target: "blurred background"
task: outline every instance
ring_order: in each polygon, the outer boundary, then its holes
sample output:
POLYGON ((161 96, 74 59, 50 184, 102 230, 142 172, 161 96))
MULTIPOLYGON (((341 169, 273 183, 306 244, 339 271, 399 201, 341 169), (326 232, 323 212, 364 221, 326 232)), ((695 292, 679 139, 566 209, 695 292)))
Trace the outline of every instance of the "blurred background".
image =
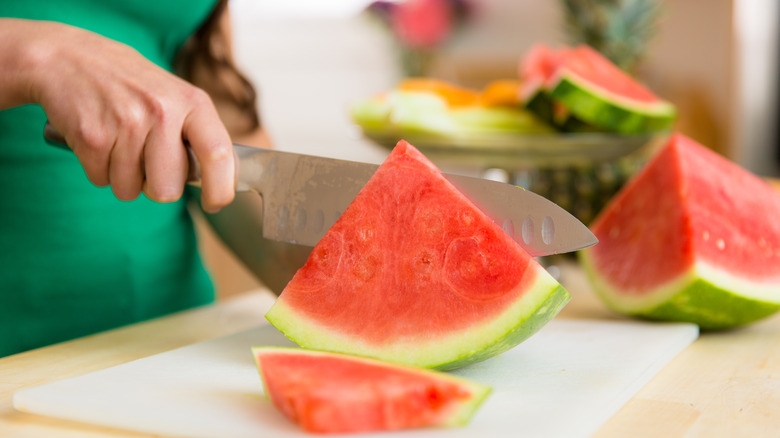
MULTIPOLYGON (((391 23, 382 15, 390 3, 359 0, 231 0, 235 55, 241 68, 258 88, 260 109, 264 124, 279 149, 379 164, 389 151, 362 136, 349 113, 350 104, 393 88, 406 76, 427 76, 478 89, 497 79, 517 78, 520 58, 537 42, 555 46, 572 43, 573 39, 585 38, 602 43, 601 52, 625 60, 628 71, 657 95, 675 105, 678 112, 674 128, 761 176, 780 175, 780 146, 778 102, 780 95, 780 3, 775 0, 464 0, 446 2, 453 8, 447 23, 427 23, 427 28, 440 27, 435 44, 410 62, 410 54, 399 51, 399 41, 391 23), (620 7, 632 9, 630 14, 618 14, 620 7)), ((207 234, 205 252, 223 295, 255 287, 255 281, 207 234)), ((445 170, 466 173, 484 170, 464 168, 462 164, 435 163, 445 170)))
MULTIPOLYGON (((393 42, 385 29, 363 11, 372 2, 356 0, 288 0, 281 2, 266 0, 231 0, 236 54, 242 66, 260 89, 262 115, 279 147, 360 160, 381 161, 386 152, 358 138, 346 108, 351 102, 393 87, 402 75, 393 42)), ((777 145, 778 59, 780 55, 780 9, 776 0, 657 0, 661 9, 654 32, 645 47, 637 74, 656 94, 678 105, 679 116, 677 129, 757 172, 770 175, 778 173, 777 145)), ((474 10, 467 22, 441 48, 429 74, 477 88, 496 78, 516 77, 519 59, 535 42, 568 43, 564 22, 565 2, 557 0, 471 0, 474 10)))

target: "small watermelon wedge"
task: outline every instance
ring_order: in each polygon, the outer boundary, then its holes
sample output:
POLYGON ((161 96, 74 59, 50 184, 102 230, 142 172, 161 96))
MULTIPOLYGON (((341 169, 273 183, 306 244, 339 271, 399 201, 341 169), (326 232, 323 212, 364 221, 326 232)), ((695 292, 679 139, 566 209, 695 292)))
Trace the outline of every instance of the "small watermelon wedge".
POLYGON ((288 284, 266 315, 267 319, 289 338, 303 347, 366 356, 419 367, 451 369, 492 357, 517 345, 550 321, 570 299, 568 292, 533 258, 451 184, 425 156, 405 141, 400 141, 335 224, 314 248, 308 260, 288 284))
POLYGON ((670 103, 661 99, 598 52, 586 45, 553 49, 544 44, 537 44, 531 48, 521 61, 519 71, 523 84, 522 95, 524 104, 544 120, 557 126, 563 130, 592 130, 629 134, 667 130, 672 126, 676 116, 676 108, 670 103))
POLYGON ((308 432, 319 433, 350 433, 428 427, 452 427, 466 425, 491 391, 490 387, 441 372, 420 369, 354 356, 295 348, 269 347, 256 347, 252 349, 265 391, 275 406, 287 417, 308 432))
POLYGON ((560 112, 548 92, 547 84, 561 65, 561 59, 569 49, 566 47, 556 50, 545 44, 536 44, 530 48, 520 61, 518 75, 521 81, 520 92, 520 99, 523 105, 547 123, 555 124, 556 120, 555 112, 560 112))
POLYGON ((670 128, 675 119, 676 110, 673 104, 659 98, 648 89, 620 69, 605 57, 588 46, 582 45, 566 52, 562 59, 561 64, 547 83, 547 88, 553 100, 560 102, 575 116, 586 122, 613 132, 629 134, 664 130, 670 128))
POLYGON ((668 143, 610 202, 590 228, 600 241, 594 247, 581 251, 578 255, 596 293, 616 312, 653 319, 696 323, 704 330, 726 329, 751 323, 777 312, 780 305, 780 195, 764 181, 730 161, 681 134, 674 134, 668 143))

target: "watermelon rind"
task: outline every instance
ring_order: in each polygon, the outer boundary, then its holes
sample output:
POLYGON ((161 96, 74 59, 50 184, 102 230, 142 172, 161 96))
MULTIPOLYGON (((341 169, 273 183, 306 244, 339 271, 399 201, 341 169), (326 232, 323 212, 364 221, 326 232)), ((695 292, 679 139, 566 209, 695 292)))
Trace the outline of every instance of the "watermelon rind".
POLYGON ((538 87, 534 92, 530 93, 527 99, 524 103, 524 107, 527 111, 536 116, 540 123, 544 123, 549 126, 554 127, 553 131, 558 131, 568 133, 577 133, 604 132, 604 129, 598 127, 584 121, 572 115, 568 108, 563 107, 560 103, 553 100, 548 92, 543 87, 538 87), (562 117, 556 114, 556 105, 566 109, 566 115, 562 117))
POLYGON ((614 286, 596 269, 591 250, 583 250, 578 253, 579 260, 589 279, 594 291, 610 309, 618 313, 654 320, 688 322, 695 323, 703 330, 721 330, 747 325, 771 315, 780 310, 780 295, 776 284, 761 283, 736 277, 727 272, 700 261, 696 263, 684 273, 650 291, 644 291, 640 294, 630 294, 614 286))
POLYGON ((492 392, 492 387, 474 381, 443 372, 435 371, 358 356, 331 352, 312 350, 295 347, 257 346, 251 348, 266 396, 268 396, 268 383, 262 371, 259 356, 265 352, 299 355, 304 354, 316 356, 336 356, 347 360, 400 370, 404 370, 410 373, 419 375, 431 380, 446 381, 468 390, 473 396, 469 399, 458 403, 457 408, 446 417, 438 426, 452 427, 463 426, 468 424, 478 409, 492 392))
POLYGON ((578 118, 586 122, 615 132, 627 134, 668 130, 672 125, 676 116, 676 109, 671 103, 661 100, 651 103, 644 103, 613 94, 580 78, 574 73, 570 71, 565 71, 549 91, 551 98, 562 103, 578 118))
POLYGON ((529 93, 523 103, 525 108, 534 114, 541 120, 549 124, 554 124, 555 122, 553 114, 553 109, 554 103, 547 91, 540 86, 539 85, 536 89, 529 93))
POLYGON ((406 365, 444 370, 455 369, 493 357, 514 347, 534 334, 557 315, 570 299, 570 294, 535 260, 531 259, 528 271, 535 269, 535 279, 518 300, 504 310, 500 315, 496 315, 479 324, 443 336, 419 337, 412 339, 395 341, 383 346, 369 344, 319 324, 289 306, 282 300, 278 300, 266 315, 267 319, 285 335, 302 347, 370 357, 406 365))

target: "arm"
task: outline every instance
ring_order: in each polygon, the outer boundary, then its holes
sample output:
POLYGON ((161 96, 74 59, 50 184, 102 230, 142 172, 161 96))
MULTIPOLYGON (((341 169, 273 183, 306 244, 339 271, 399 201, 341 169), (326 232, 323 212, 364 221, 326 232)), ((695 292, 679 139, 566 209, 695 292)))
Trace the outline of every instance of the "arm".
POLYGON ((236 165, 229 137, 208 94, 151 63, 130 47, 76 27, 54 22, 0 18, 0 109, 33 103, 42 106, 54 128, 61 132, 80 161, 89 179, 97 186, 110 186, 118 199, 129 200, 136 198, 142 190, 150 199, 160 202, 176 201, 182 195, 187 173, 186 151, 182 140, 188 140, 203 169, 203 205, 206 210, 215 211, 231 202, 234 196, 236 165))

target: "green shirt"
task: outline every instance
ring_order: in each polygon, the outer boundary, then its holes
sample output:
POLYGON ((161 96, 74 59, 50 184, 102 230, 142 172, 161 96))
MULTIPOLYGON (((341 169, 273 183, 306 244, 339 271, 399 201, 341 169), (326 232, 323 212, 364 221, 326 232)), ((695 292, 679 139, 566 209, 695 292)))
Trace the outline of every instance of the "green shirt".
MULTIPOLYGON (((0 357, 211 302, 214 298, 213 285, 198 256, 196 238, 185 200, 169 204, 157 204, 141 196, 136 201, 124 202, 115 198, 110 188, 98 188, 90 183, 74 154, 46 145, 42 136, 46 116, 40 106, 29 105, 0 112, 0 357)), ((180 47, 211 13, 216 0, 68 0, 0 0, 0 16, 57 21, 82 27, 132 46, 153 62, 169 70, 180 47)))

